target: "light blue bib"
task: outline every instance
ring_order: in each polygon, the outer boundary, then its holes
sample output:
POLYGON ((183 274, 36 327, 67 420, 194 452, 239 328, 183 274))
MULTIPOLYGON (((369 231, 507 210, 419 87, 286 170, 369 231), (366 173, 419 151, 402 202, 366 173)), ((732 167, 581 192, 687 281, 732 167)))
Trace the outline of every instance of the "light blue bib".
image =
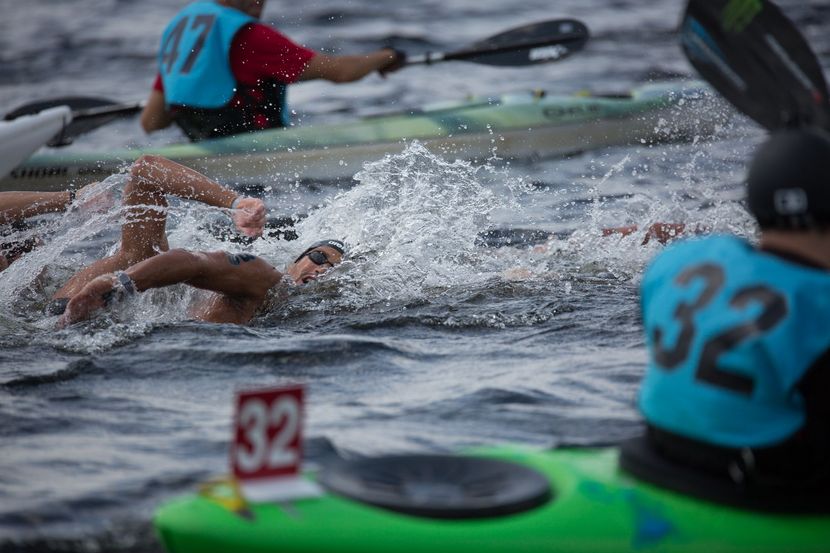
POLYGON ((754 447, 774 445, 788 438, 805 423, 803 400, 796 386, 810 366, 830 347, 830 272, 795 263, 755 249, 746 241, 730 236, 714 236, 702 239, 684 241, 666 249, 647 269, 641 287, 642 311, 650 360, 640 394, 640 407, 647 420, 656 427, 698 440, 727 447, 754 447))
POLYGON ((245 25, 257 20, 236 9, 225 7, 209 1, 199 1, 191 4, 178 13, 168 25, 163 33, 158 58, 158 65, 164 88, 166 104, 211 109, 219 108, 227 104, 233 97, 237 84, 230 66, 229 55, 234 36, 245 25))

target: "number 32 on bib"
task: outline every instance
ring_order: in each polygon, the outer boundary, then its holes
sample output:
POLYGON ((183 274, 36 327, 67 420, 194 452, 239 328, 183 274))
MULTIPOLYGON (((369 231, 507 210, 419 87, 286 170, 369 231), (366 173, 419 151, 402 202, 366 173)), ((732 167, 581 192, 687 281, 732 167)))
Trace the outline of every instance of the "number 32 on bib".
POLYGON ((298 385, 237 392, 234 437, 230 455, 231 471, 247 498, 253 500, 281 499, 309 495, 311 483, 301 478, 299 474, 302 460, 302 431, 304 388, 298 385))

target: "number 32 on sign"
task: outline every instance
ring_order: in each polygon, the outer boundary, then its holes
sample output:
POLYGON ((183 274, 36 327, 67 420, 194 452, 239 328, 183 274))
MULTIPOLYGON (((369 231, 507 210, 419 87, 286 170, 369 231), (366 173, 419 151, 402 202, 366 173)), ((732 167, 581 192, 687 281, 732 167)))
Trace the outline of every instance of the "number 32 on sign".
POLYGON ((300 385, 237 391, 235 419, 234 440, 231 449, 231 470, 245 498, 251 501, 282 501, 320 495, 320 488, 300 475, 302 456, 302 431, 304 388, 300 385))

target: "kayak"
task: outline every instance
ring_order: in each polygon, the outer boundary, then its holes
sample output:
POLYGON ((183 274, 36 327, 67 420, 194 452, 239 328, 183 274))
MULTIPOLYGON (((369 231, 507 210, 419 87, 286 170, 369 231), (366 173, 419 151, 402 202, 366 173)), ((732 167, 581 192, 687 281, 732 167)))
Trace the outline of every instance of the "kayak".
POLYGON ((507 552, 608 553, 646 551, 698 553, 757 552, 826 552, 830 543, 830 515, 773 514, 740 509, 685 496, 639 481, 618 468, 619 448, 567 448, 543 451, 501 446, 455 456, 396 456, 364 459, 326 466, 312 477, 322 484, 322 495, 277 503, 246 503, 234 495, 232 484, 219 482, 207 486, 197 495, 176 499, 160 507, 153 522, 168 553, 361 552, 507 552))
MULTIPOLYGON (((451 159, 484 160, 497 156, 506 159, 550 157, 614 145, 638 144, 709 137, 722 119, 722 110, 710 109, 714 96, 706 85, 697 81, 677 81, 644 85, 624 95, 549 95, 540 91, 430 105, 420 110, 367 117, 352 122, 268 130, 193 143, 141 149, 128 149, 103 153, 45 151, 34 156, 0 181, 0 190, 63 189, 69 184, 81 185, 110 175, 143 154, 163 155, 225 182, 294 182, 300 179, 333 180, 352 177, 366 163, 403 150, 406 141, 419 140, 436 153, 451 159)), ((0 153, 5 146, 0 140, 0 153)))
POLYGON ((0 121, 0 177, 5 176, 13 169, 25 160, 62 130, 72 119, 71 110, 65 106, 59 106, 30 115, 20 117, 11 121, 0 121))

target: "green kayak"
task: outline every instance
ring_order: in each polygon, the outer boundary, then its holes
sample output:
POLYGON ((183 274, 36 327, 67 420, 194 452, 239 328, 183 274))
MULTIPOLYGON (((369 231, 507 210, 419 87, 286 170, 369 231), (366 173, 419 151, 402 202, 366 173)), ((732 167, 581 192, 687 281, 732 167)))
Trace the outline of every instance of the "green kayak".
POLYGON ((429 456, 389 463, 382 467, 358 460, 358 469, 324 469, 316 476, 326 490, 322 496, 277 503, 245 504, 228 493, 229 483, 209 485, 198 495, 175 500, 158 509, 154 523, 165 547, 170 553, 253 552, 309 553, 314 552, 372 553, 377 552, 515 552, 600 553, 647 551, 700 553, 737 552, 826 552, 830 546, 830 515, 770 514, 738 509, 681 495, 636 480, 618 468, 618 448, 570 449, 543 451, 506 447, 477 451, 468 456, 450 456, 435 465, 429 456), (430 498, 438 498, 443 507, 430 509, 430 498), (463 488, 468 497, 457 501, 453 494, 463 488))
POLYGON ((483 160, 492 157, 493 152, 505 159, 548 157, 608 146, 709 137, 722 117, 722 110, 710 109, 715 97, 705 84, 695 81, 675 81, 642 86, 625 95, 603 96, 587 95, 557 96, 538 91, 492 98, 474 98, 467 101, 432 105, 420 110, 364 118, 353 122, 271 130, 200 142, 145 149, 135 149, 97 153, 48 150, 33 156, 0 181, 0 190, 63 189, 70 183, 78 185, 108 176, 143 154, 157 154, 176 160, 225 182, 293 182, 299 179, 328 180, 351 177, 368 161, 380 159, 384 154, 401 152, 406 140, 419 140, 435 152, 453 159, 483 160))

